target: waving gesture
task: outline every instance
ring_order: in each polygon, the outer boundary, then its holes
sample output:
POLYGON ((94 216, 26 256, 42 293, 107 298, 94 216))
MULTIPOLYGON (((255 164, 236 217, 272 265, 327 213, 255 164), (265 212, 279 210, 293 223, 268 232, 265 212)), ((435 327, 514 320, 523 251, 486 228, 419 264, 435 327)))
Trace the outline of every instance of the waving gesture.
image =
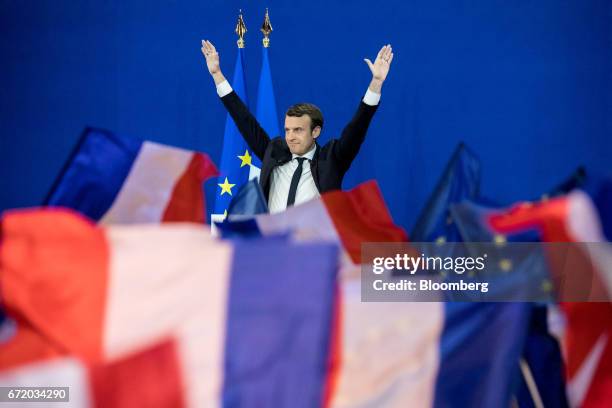
POLYGON ((210 41, 206 40, 202 40, 202 46, 201 50, 204 56, 206 61, 207 67, 211 75, 213 75, 220 71, 220 64, 219 55, 216 51, 215 47, 210 41))
POLYGON ((364 59, 372 73, 373 79, 374 80, 382 82, 385 80, 389 71, 391 63, 393 59, 393 54, 391 44, 382 47, 373 63, 368 59, 364 59))

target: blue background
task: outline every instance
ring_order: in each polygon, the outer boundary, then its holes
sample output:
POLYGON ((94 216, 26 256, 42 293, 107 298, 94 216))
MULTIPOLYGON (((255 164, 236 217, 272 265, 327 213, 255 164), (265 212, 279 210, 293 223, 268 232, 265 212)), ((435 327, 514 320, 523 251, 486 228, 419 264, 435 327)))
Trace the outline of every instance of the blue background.
POLYGON ((345 189, 371 178, 378 180, 395 220, 410 228, 458 141, 462 140, 483 159, 483 194, 504 203, 537 197, 584 163, 590 169, 607 172, 612 158, 612 26, 612 5, 607 0, 482 0, 322 1, 294 2, 272 1, 186 1, 176 2, 72 1, 0 1, 0 164, 1 168, 0 209, 39 205, 84 127, 89 125, 209 153, 217 163, 220 157, 225 116, 200 53, 200 40, 206 38, 217 44, 225 74, 231 76, 236 56, 234 31, 238 8, 243 7, 247 29, 246 69, 249 100, 255 101, 261 58, 261 25, 265 7, 269 7, 273 28, 270 57, 280 117, 289 104, 305 100, 320 105, 326 120, 321 142, 338 135, 369 84, 370 74, 362 58, 373 59, 380 46, 390 41, 396 54, 379 109, 362 150, 345 179, 345 189))

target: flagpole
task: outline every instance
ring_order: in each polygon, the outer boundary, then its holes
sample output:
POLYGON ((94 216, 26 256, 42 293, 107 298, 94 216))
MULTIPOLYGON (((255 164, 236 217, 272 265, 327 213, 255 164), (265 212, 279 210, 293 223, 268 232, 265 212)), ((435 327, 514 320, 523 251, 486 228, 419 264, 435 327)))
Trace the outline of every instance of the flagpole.
MULTIPOLYGON (((214 222, 221 222, 227 217, 227 209, 233 195, 249 180, 249 169, 243 168, 250 160, 250 155, 247 146, 229 113, 226 118, 226 123, 223 140, 223 147, 221 155, 220 176, 217 189, 214 213, 211 214, 211 229, 214 235, 216 232, 214 222)), ((246 44, 244 37, 248 30, 244 21, 242 10, 240 8, 234 32, 238 37, 236 42, 238 50, 232 81, 232 88, 248 107, 248 99, 246 89, 246 83, 243 52, 246 44)))
POLYGON ((543 402, 530 368, 528 364, 524 358, 520 358, 520 366, 521 372, 526 384, 530 394, 532 401, 534 404, 535 408, 544 408, 543 402))
POLYGON ((269 16, 269 11, 266 7, 266 11, 263 24, 261 29, 260 30, 264 35, 264 39, 263 37, 262 41, 264 48, 268 48, 270 44, 269 34, 270 36, 270 34, 273 30, 269 16))
POLYGON ((242 9, 240 9, 237 24, 235 30, 235 32, 238 36, 239 37, 237 41, 238 48, 242 48, 241 49, 245 47, 244 35, 246 34, 247 30, 246 26, 244 22, 242 11, 242 9))
POLYGON ((273 87, 272 75, 269 57, 270 35, 273 30, 268 9, 266 8, 263 24, 260 30, 263 34, 262 43, 262 61, 258 88, 257 103, 256 118, 267 133, 272 137, 280 135, 278 115, 276 104, 276 100, 273 87))

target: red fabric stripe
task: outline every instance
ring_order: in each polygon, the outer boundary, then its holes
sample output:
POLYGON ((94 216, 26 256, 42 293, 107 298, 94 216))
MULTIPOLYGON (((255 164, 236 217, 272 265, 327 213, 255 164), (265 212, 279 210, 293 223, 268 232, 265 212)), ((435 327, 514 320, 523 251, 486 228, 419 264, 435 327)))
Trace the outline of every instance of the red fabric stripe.
POLYGON ((601 314, 602 311, 609 313, 609 307, 598 310, 603 308, 597 303, 566 303, 561 305, 567 320, 565 339, 566 348, 570 353, 566 357, 566 371, 570 380, 575 376, 598 339, 605 331, 605 323, 608 317, 601 314), (587 320, 583 318, 588 314, 590 316, 587 320))
POLYGON ((530 229, 537 229, 542 235, 542 240, 548 242, 571 242, 572 240, 565 224, 568 214, 568 203, 566 197, 561 197, 544 202, 535 204, 529 203, 521 203, 500 214, 494 214, 488 217, 488 222, 491 227, 500 233, 506 234, 510 234, 530 229))
POLYGON ((169 201, 162 218, 162 222, 190 222, 205 223, 206 219, 206 209, 202 183, 209 178, 218 175, 218 171, 211 159, 206 155, 202 153, 194 153, 192 159, 184 172, 175 185, 169 201))
POLYGON ((4 342, 0 343, 0 372, 21 366, 25 364, 42 361, 65 354, 43 336, 23 321, 19 321, 14 336, 4 342))
MULTIPOLYGON (((606 331, 607 333, 607 343, 602 354, 590 385, 589 390, 583 403, 583 408, 605 408, 609 407, 612 400, 612 314, 610 303, 605 304, 599 304, 600 309, 596 311, 595 308, 588 311, 591 317, 593 312, 601 312, 605 313, 608 319, 606 331)), ((595 304, 589 304, 590 307, 595 304)))
POLYGON ((406 232, 400 227, 395 225, 389 212, 376 182, 368 181, 347 192, 336 191, 323 194, 322 199, 338 233, 345 249, 354 263, 361 263, 361 244, 367 242, 404 242, 408 240, 406 232))
POLYGON ((98 360, 102 354, 102 340, 109 253, 103 231, 77 213, 67 210, 35 210, 13 211, 5 214, 2 220, 3 245, 0 249, 0 297, 9 313, 26 321, 46 338, 55 343, 59 349, 68 351, 89 360, 98 360))
POLYGON ((89 369, 94 405, 100 407, 128 408, 137 407, 182 407, 186 405, 183 395, 183 386, 180 371, 180 365, 175 342, 169 340, 144 351, 112 363, 93 367, 89 369))
POLYGON ((342 340, 343 336, 342 325, 343 318, 342 309, 342 292, 337 285, 335 292, 333 311, 331 332, 330 337, 330 346, 328 362, 327 375, 326 383, 324 384, 323 403, 324 408, 330 407, 338 385, 339 378, 342 362, 342 340))

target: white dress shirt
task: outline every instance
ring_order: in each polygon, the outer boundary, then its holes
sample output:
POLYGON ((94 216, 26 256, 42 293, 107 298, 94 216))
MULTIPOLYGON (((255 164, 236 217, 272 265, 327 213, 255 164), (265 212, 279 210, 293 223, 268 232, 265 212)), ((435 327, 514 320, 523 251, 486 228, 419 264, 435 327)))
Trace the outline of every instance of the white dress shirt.
MULTIPOLYGON (((309 160, 303 161, 302 172, 298 186, 294 206, 320 196, 319 192, 316 186, 312 175, 310 163, 314 156, 317 147, 315 144, 310 151, 301 156, 294 154, 292 156, 292 160, 280 166, 275 167, 272 172, 268 205, 270 213, 277 213, 285 210, 286 208, 290 186, 293 175, 298 166, 297 157, 303 157, 309 160)), ((378 105, 381 95, 368 89, 363 99, 364 103, 371 106, 378 105)), ((223 97, 229 94, 233 90, 228 81, 224 81, 216 86, 219 97, 223 97)))
POLYGON ((276 213, 286 210, 290 186, 293 175, 299 164, 297 157, 302 157, 308 159, 303 162, 302 169, 302 173, 298 184, 294 206, 303 203, 319 196, 319 192, 316 186, 312 175, 310 163, 314 156, 317 147, 316 143, 311 150, 302 156, 292 154, 292 160, 280 166, 275 167, 272 172, 269 198, 268 205, 270 213, 276 213))

